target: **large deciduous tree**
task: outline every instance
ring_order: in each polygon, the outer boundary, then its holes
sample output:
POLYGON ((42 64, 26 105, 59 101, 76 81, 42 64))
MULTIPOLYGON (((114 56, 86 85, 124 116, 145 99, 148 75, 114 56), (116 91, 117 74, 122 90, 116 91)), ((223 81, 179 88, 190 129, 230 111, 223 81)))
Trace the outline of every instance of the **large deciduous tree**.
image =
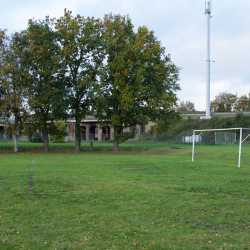
POLYGON ((114 130, 114 144, 113 148, 115 152, 119 150, 119 131, 128 127, 134 127, 138 124, 146 124, 150 121, 157 123, 159 129, 166 129, 168 125, 178 118, 178 114, 174 111, 173 106, 176 102, 177 98, 175 92, 180 89, 177 83, 179 69, 172 63, 169 55, 165 56, 165 50, 155 36, 153 32, 144 27, 139 27, 135 34, 130 18, 125 16, 115 15, 110 14, 105 16, 103 22, 104 27, 103 32, 103 39, 105 47, 105 59, 102 71, 101 79, 96 91, 95 107, 98 119, 110 123, 114 130))
POLYGON ((18 33, 17 32, 10 38, 6 38, 8 41, 4 49, 1 54, 2 61, 1 64, 1 73, 2 97, 2 101, 1 110, 2 114, 5 118, 6 124, 7 129, 9 134, 13 134, 15 139, 14 152, 18 152, 18 140, 24 131, 29 111, 27 103, 24 102, 27 97, 27 89, 25 85, 25 75, 27 74, 27 70, 24 65, 24 59, 22 56, 22 49, 23 51, 22 43, 24 32, 18 33))
POLYGON ((1 118, 3 114, 2 113, 2 106, 4 102, 3 103, 4 93, 2 80, 3 76, 4 62, 5 52, 6 50, 8 45, 9 39, 6 33, 6 30, 1 30, 0 28, 0 118, 1 118))
POLYGON ((93 85, 97 82, 98 72, 103 59, 101 33, 101 22, 92 18, 85 18, 79 15, 73 17, 70 11, 65 11, 64 16, 57 20, 56 29, 59 35, 59 39, 62 50, 60 55, 62 60, 66 62, 68 71, 69 93, 69 109, 71 117, 76 119, 75 130, 75 149, 78 153, 80 150, 81 136, 81 126, 80 128, 81 119, 85 118, 87 114, 89 114, 92 101, 91 94, 93 91, 93 85))
POLYGON ((61 118, 65 118, 65 111, 67 107, 67 103, 65 100, 67 89, 65 82, 65 67, 64 62, 61 61, 60 56, 60 47, 58 43, 58 39, 57 34, 54 30, 54 21, 47 16, 46 19, 41 21, 29 20, 26 37, 26 46, 24 50, 25 60, 26 58, 26 64, 29 70, 28 82, 29 94, 28 102, 33 112, 32 119, 34 127, 43 131, 44 137, 44 149, 47 153, 49 149, 49 141, 48 134, 55 134, 55 130, 54 121, 61 118))

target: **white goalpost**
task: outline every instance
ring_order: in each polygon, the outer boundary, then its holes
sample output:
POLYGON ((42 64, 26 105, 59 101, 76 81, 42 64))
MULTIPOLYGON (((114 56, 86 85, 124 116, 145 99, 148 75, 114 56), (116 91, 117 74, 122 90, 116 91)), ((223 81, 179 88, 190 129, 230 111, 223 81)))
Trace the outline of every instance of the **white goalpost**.
MULTIPOLYGON (((199 136, 201 136, 202 132, 209 132, 222 131, 226 131, 239 130, 240 132, 239 147, 239 151, 238 166, 240 169, 241 157, 241 151, 242 143, 250 136, 250 132, 242 141, 242 132, 243 130, 247 130, 250 131, 250 128, 229 128, 227 129, 213 129, 197 130, 193 130, 193 136, 192 141, 193 145, 192 150, 192 161, 194 161, 194 152, 195 140, 196 136, 195 134, 196 132, 200 132, 199 136)), ((236 141, 236 136, 235 138, 235 143, 236 141)))

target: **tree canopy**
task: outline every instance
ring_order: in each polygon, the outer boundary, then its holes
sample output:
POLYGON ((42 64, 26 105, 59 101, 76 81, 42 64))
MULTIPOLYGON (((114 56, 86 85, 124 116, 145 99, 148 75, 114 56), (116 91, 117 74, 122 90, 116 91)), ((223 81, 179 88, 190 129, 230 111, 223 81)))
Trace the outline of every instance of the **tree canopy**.
POLYGON ((177 110, 180 112, 191 111, 195 111, 195 104, 191 101, 179 101, 176 106, 177 110))
POLYGON ((231 94, 227 92, 223 92, 216 96, 214 100, 212 102, 211 100, 210 108, 212 112, 229 112, 235 110, 235 105, 237 100, 237 96, 233 94, 231 94))
POLYGON ((224 112, 239 111, 250 110, 250 93, 248 98, 246 95, 240 96, 238 99, 237 95, 232 94, 227 92, 223 92, 218 95, 217 95, 213 101, 211 101, 210 106, 212 112, 224 112))
POLYGON ((3 115, 2 110, 3 112, 3 99, 4 95, 3 84, 3 72, 5 61, 5 53, 7 46, 8 41, 9 39, 6 34, 6 30, 1 30, 0 28, 0 117, 4 116, 3 115))
POLYGON ((75 130, 76 151, 80 151, 81 133, 80 125, 81 121, 90 111, 90 107, 92 102, 91 97, 91 92, 92 94, 94 85, 97 81, 98 72, 103 59, 101 33, 101 22, 92 18, 85 18, 79 15, 73 17, 70 11, 65 11, 64 16, 57 20, 55 28, 58 34, 58 40, 62 49, 60 54, 61 60, 66 63, 67 70, 68 92, 68 100, 70 117, 76 119, 75 130))
POLYGON ((23 37, 24 32, 18 33, 17 32, 10 37, 5 37, 6 41, 4 48, 2 48, 1 55, 2 60, 1 65, 1 82, 2 98, 1 111, 2 117, 4 117, 7 124, 7 128, 8 134, 14 134, 15 140, 14 152, 18 152, 18 140, 21 135, 24 131, 29 111, 29 107, 25 102, 25 98, 27 98, 27 89, 24 83, 24 76, 26 72, 24 65, 24 59, 22 55, 22 47, 21 45, 23 37))
POLYGON ((118 151, 119 139, 119 131, 124 128, 130 127, 134 127, 138 124, 147 123, 150 121, 157 122, 160 129, 166 129, 169 123, 178 118, 178 114, 173 110, 173 106, 176 102, 177 98, 175 92, 180 89, 177 83, 179 69, 172 63, 169 55, 165 56, 165 50, 155 36, 153 32, 144 27, 139 27, 135 34, 130 18, 125 16, 115 15, 110 14, 105 16, 103 23, 104 27, 103 32, 103 40, 105 48, 105 59, 102 69, 101 79, 97 87, 94 107, 97 112, 97 116, 99 120, 109 122, 114 129, 114 151, 118 151))
MULTIPOLYGON (((109 14, 102 20, 91 18, 85 18, 79 15, 73 17, 70 11, 65 10, 64 16, 56 20, 47 17, 43 20, 29 20, 27 29, 17 34, 12 48, 6 41, 6 36, 4 32, 0 32, 1 65, 0 69, 1 79, 8 74, 9 81, 25 93, 25 99, 32 116, 29 123, 35 130, 42 130, 44 135, 44 149, 48 152, 48 134, 55 135, 58 131, 54 121, 61 119, 72 118, 76 119, 75 130, 76 151, 80 150, 81 133, 80 126, 81 120, 91 113, 106 124, 110 124, 114 129, 114 150, 117 152, 120 138, 127 138, 125 133, 119 133, 125 128, 132 128, 128 136, 134 135, 136 124, 146 124, 150 121, 157 123, 157 130, 166 130, 170 124, 179 119, 179 113, 173 110, 177 100, 176 93, 180 88, 178 83, 179 77, 179 69, 171 60, 170 55, 165 55, 165 48, 161 46, 161 42, 156 38, 153 31, 149 31, 145 26, 139 27, 136 33, 129 17, 109 14), (7 67, 7 59, 1 56, 7 47, 11 64, 7 67)), ((19 94, 20 98, 19 106, 23 105, 24 94, 19 94)), ((8 105, 11 105, 11 101, 7 100, 8 105)))
POLYGON ((250 93, 248 97, 246 96, 248 95, 244 95, 238 98, 235 108, 237 111, 241 111, 250 110, 250 93))
POLYGON ((28 103, 33 112, 32 119, 34 127, 43 131, 44 135, 44 147, 45 151, 48 151, 48 135, 55 133, 54 121, 65 117, 67 107, 67 103, 65 101, 65 96, 67 92, 65 77, 65 63, 60 60, 60 47, 58 43, 58 38, 56 32, 53 30, 54 20, 47 18, 42 21, 29 20, 29 24, 26 33, 24 53, 25 60, 29 73, 27 76, 27 81, 29 92, 28 103))

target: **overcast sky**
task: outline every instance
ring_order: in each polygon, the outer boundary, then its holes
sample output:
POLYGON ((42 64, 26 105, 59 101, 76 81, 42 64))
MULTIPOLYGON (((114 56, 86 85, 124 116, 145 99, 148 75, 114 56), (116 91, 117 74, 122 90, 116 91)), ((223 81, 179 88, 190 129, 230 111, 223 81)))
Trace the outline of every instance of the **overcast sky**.
MULTIPOLYGON (((85 17, 90 16, 97 18, 103 18, 104 14, 112 13, 114 14, 129 15, 136 30, 140 26, 144 25, 155 32, 155 36, 162 42, 162 46, 166 47, 166 54, 171 54, 172 61, 181 68, 179 84, 182 90, 177 93, 179 99, 181 100, 194 102, 196 110, 205 110, 206 106, 206 50, 207 46, 206 37, 206 17, 204 13, 205 0, 93 0, 45 0, 41 1, 33 0, 1 0, 0 29, 8 29, 8 34, 28 28, 27 27, 28 19, 32 18, 39 19, 43 19, 47 16, 59 18, 63 15, 65 8, 72 11, 74 16, 79 14, 85 17)), ((250 17, 249 13, 250 7, 250 0, 212 0, 211 37, 211 60, 216 62, 211 63, 211 100, 217 95, 222 92, 227 92, 235 94, 239 96, 250 93, 250 17)))

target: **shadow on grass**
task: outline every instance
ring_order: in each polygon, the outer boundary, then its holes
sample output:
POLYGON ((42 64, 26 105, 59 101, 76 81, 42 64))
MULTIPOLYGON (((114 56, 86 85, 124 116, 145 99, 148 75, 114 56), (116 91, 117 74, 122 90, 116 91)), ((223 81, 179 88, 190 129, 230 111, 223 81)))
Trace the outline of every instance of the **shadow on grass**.
MULTIPOLYGON (((115 153, 119 154, 126 153, 141 153, 145 152, 150 151, 150 148, 143 148, 125 147, 121 148, 119 152, 113 152, 113 148, 103 147, 92 147, 94 148, 88 147, 81 147, 80 152, 81 153, 87 152, 89 153, 115 153)), ((75 149, 72 147, 50 147, 48 153, 75 153, 75 149)), ((43 147, 19 147, 18 153, 44 153, 44 151, 43 147)), ((1 147, 0 150, 0 154, 3 153, 13 153, 13 148, 11 147, 1 147)))
MULTIPOLYGON (((87 152, 90 153, 114 153, 118 154, 127 153, 139 154, 158 155, 165 155, 174 154, 181 151, 186 148, 191 148, 186 145, 179 145, 163 143, 123 143, 119 145, 119 152, 113 152, 113 143, 101 142, 97 142, 93 143, 87 142, 83 142, 81 145, 81 153, 87 152)), ((75 143, 71 142, 67 143, 50 143, 49 148, 49 153, 75 153, 75 143)), ((19 142, 18 153, 44 153, 43 143, 37 143, 19 142)), ((13 153, 14 147, 14 142, 0 142, 0 153, 13 153)))

